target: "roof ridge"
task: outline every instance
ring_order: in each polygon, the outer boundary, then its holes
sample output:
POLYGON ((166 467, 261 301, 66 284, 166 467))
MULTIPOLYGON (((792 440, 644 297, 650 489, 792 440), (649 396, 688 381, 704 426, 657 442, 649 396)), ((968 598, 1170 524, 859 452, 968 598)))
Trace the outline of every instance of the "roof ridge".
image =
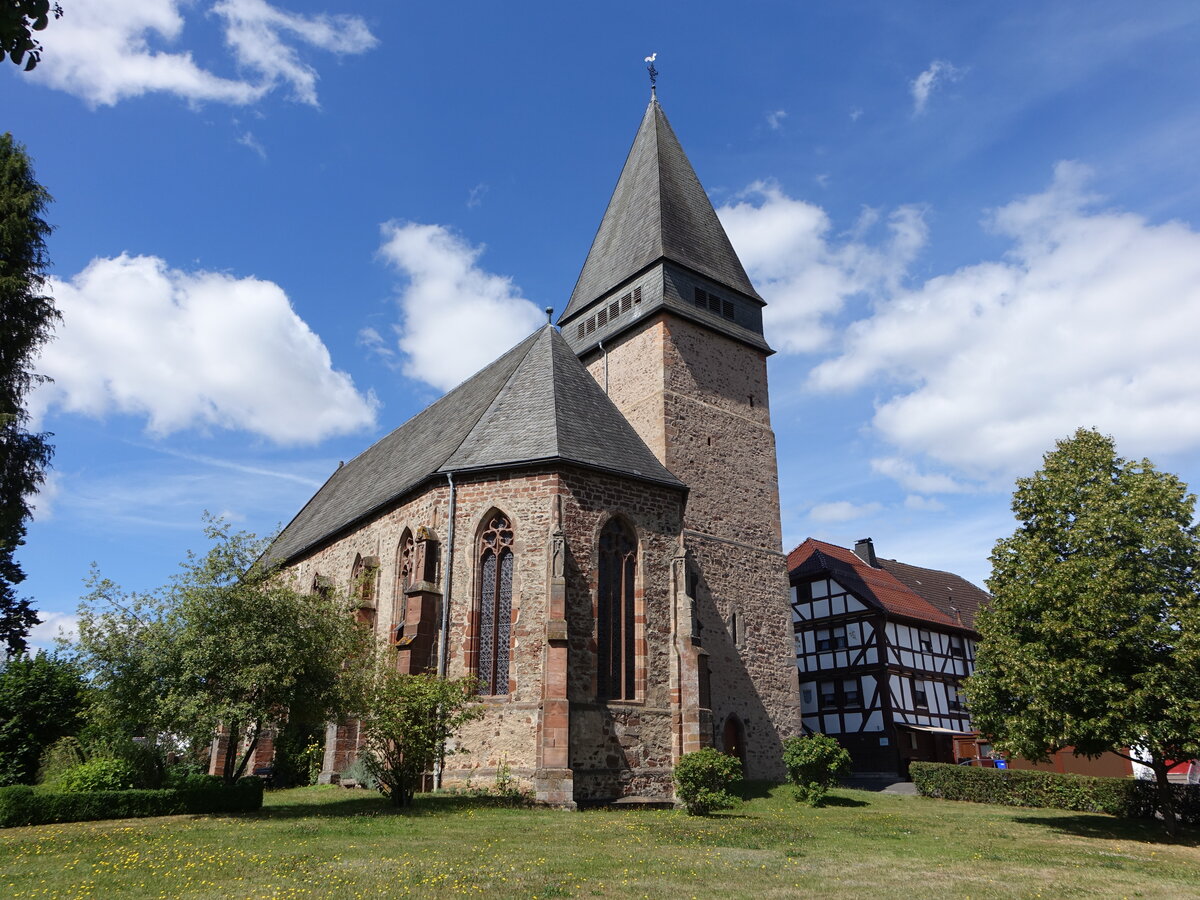
MULTIPOLYGON (((555 347, 551 346, 549 355, 551 372, 552 396, 554 411, 554 440, 556 452, 560 451, 562 441, 564 425, 564 416, 565 412, 563 406, 559 401, 557 388, 559 373, 557 355, 554 351, 555 347)), ((554 329, 554 335, 563 340, 560 330, 554 329)), ((552 324, 547 326, 553 328, 552 324)))

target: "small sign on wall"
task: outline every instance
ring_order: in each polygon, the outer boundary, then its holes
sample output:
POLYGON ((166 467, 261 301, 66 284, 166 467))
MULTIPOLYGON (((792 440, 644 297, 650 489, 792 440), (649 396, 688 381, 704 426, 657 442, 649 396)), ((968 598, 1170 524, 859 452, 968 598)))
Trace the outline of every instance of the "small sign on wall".
POLYGON ((881 736, 879 739, 879 745, 884 747, 889 746, 889 738, 886 736, 881 736))

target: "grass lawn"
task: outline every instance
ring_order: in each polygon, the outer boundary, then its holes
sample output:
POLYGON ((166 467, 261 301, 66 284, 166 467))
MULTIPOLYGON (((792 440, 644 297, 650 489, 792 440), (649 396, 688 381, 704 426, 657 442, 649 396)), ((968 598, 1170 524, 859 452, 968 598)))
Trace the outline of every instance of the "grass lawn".
POLYGON ((543 897, 898 897, 1200 897, 1200 832, 1186 829, 1180 842, 1166 843, 1156 826, 1099 815, 1000 807, 849 790, 835 791, 827 808, 813 810, 795 803, 785 787, 762 792, 738 809, 703 820, 674 811, 597 810, 578 813, 489 807, 452 797, 421 796, 411 813, 395 812, 377 795, 326 786, 269 793, 262 813, 233 816, 184 816, 0 830, 0 898, 242 898, 444 896, 543 897))

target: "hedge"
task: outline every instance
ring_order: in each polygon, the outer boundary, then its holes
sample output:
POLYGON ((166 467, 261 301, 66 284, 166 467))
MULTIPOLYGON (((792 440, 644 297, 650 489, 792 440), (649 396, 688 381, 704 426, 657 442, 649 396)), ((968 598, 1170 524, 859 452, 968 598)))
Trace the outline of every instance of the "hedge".
MULTIPOLYGON (((1030 770, 980 768, 928 762, 911 762, 910 773, 919 794, 928 797, 1014 806, 1052 808, 1103 813, 1129 818, 1154 818, 1159 810, 1158 786, 1153 782, 1130 778, 1095 777, 1030 770)), ((1181 823, 1200 826, 1200 786, 1172 784, 1175 797, 1176 814, 1181 823)))
POLYGON ((233 786, 202 787, 177 789, 100 791, 77 793, 65 793, 24 786, 0 787, 0 828, 68 822, 158 816, 190 813, 197 814, 225 813, 257 810, 262 807, 263 785, 260 779, 244 779, 233 786))

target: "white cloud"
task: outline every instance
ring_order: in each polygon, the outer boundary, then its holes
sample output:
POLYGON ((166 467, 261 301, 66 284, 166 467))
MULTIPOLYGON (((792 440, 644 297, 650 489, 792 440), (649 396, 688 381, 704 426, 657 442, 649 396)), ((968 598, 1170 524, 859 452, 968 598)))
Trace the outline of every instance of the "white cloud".
MULTIPOLYGON (((814 369, 809 384, 824 389, 851 389, 871 383, 881 395, 872 421, 878 433, 905 456, 921 456, 968 476, 989 480, 1030 470, 1054 441, 1085 425, 1115 435, 1129 456, 1200 449, 1200 360, 1195 336, 1200 333, 1200 233, 1184 223, 1153 224, 1133 213, 1096 207, 1096 200, 1085 193, 1088 170, 1074 163, 1060 163, 1047 191, 1009 203, 989 216, 990 228, 1013 243, 1005 260, 984 262, 930 280, 918 289, 899 292, 878 306, 874 315, 849 327, 842 353, 814 369)), ((899 478, 912 491, 932 494, 938 487, 899 478)), ((917 471, 897 467, 901 477, 917 471)))
POLYGON ((29 498, 30 506, 33 512, 33 519, 38 522, 46 522, 54 517, 56 502, 61 492, 61 474, 55 470, 44 471, 44 480, 36 492, 29 498))
POLYGON ((247 131, 237 139, 237 143, 248 148, 266 162, 267 157, 267 153, 264 147, 252 132, 247 131))
POLYGON ((405 355, 404 374, 444 390, 455 386, 524 338, 544 320, 544 314, 532 303, 522 297, 511 279, 484 271, 476 263, 484 247, 474 247, 442 225, 391 222, 384 225, 381 255, 408 279, 397 297, 401 320, 397 327, 399 350, 405 355))
POLYGON ((763 313, 768 338, 777 349, 786 352, 809 352, 823 347, 833 336, 826 321, 840 310, 847 299, 858 294, 872 295, 896 289, 910 262, 925 244, 927 232, 921 208, 910 206, 899 207, 887 218, 888 237, 874 246, 865 240, 881 218, 876 210, 866 210, 850 236, 831 237, 831 221, 820 207, 787 196, 774 182, 754 182, 737 200, 716 210, 745 266, 768 304, 763 313))
POLYGON ((866 517, 878 512, 883 507, 879 502, 873 502, 862 504, 854 504, 848 501, 837 501, 814 505, 809 512, 809 518, 813 521, 819 523, 836 523, 849 521, 866 517))
POLYGON ((375 327, 365 326, 359 329, 357 337, 357 344, 365 348, 373 355, 378 357, 390 368, 397 369, 401 368, 399 361, 399 354, 389 346, 382 334, 375 327))
POLYGON ((925 511, 934 512, 946 510, 945 504, 935 498, 931 498, 913 494, 910 494, 905 498, 904 505, 906 509, 917 511, 925 511))
POLYGON ((935 473, 920 472, 912 461, 899 457, 888 457, 871 459, 871 466, 874 471, 894 480, 907 490, 922 493, 957 493, 965 491, 967 487, 948 475, 935 473))
POLYGON ((49 649, 53 647, 56 638, 62 638, 68 640, 74 640, 77 635, 78 619, 77 615, 70 613, 46 610, 37 610, 41 622, 33 627, 29 634, 29 642, 32 648, 42 648, 49 649))
POLYGON ((362 19, 355 16, 319 14, 308 16, 288 13, 262 0, 222 0, 212 7, 213 13, 224 20, 226 41, 241 67, 255 73, 259 82, 271 86, 285 84, 290 85, 296 100, 316 106, 316 71, 301 59, 292 41, 338 54, 357 54, 372 48, 377 42, 362 19))
POLYGON ((25 77, 78 96, 93 106, 113 105, 121 100, 151 92, 170 93, 194 102, 207 101, 243 105, 255 102, 277 87, 287 85, 297 101, 316 105, 316 71, 299 57, 297 44, 341 54, 365 52, 377 43, 360 17, 291 14, 260 0, 221 0, 208 10, 222 23, 225 41, 241 75, 233 78, 218 75, 196 62, 190 50, 179 46, 185 27, 185 13, 194 21, 203 10, 190 0, 76 0, 47 33, 42 63, 25 77))
POLYGON ((913 100, 915 115, 920 115, 925 111, 929 99, 934 89, 941 84, 959 80, 962 76, 963 70, 944 60, 935 60, 910 83, 910 90, 913 100))
POLYGON ((769 127, 773 130, 778 130, 782 127, 783 120, 787 117, 788 113, 783 109, 779 109, 774 111, 767 113, 766 118, 769 127))
POLYGON ((481 182, 471 189, 469 192, 466 206, 473 209, 481 206, 484 198, 489 189, 488 185, 481 182))
POLYGON ((158 436, 198 426, 237 429, 259 434, 279 443, 312 443, 334 434, 356 431, 374 424, 375 399, 357 392, 348 374, 334 370, 326 347, 295 312, 281 287, 271 282, 206 271, 187 273, 169 268, 161 258, 122 256, 96 259, 70 281, 51 279, 50 288, 63 318, 55 339, 43 348, 37 370, 54 380, 37 388, 30 405, 38 416, 53 408, 100 417, 116 412, 147 417, 147 429, 158 436))

